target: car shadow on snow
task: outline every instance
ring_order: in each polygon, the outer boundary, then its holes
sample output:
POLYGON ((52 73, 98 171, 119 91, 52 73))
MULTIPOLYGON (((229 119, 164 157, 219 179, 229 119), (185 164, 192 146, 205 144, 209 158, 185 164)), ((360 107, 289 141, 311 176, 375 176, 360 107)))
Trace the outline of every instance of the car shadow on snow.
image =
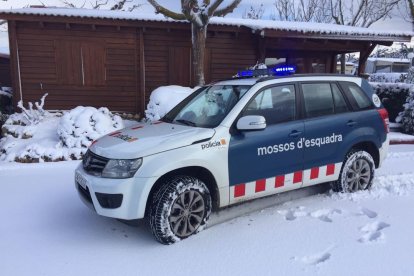
POLYGON ((145 220, 135 221, 121 221, 111 218, 100 216, 85 206, 79 199, 76 194, 70 196, 66 193, 62 193, 59 198, 56 194, 54 200, 50 202, 48 219, 45 224, 48 229, 48 233, 52 238, 55 234, 61 238, 63 237, 69 242, 77 243, 98 244, 107 245, 108 243, 112 246, 116 244, 123 245, 126 243, 137 246, 150 245, 154 246, 155 241, 152 236, 148 224, 145 220))

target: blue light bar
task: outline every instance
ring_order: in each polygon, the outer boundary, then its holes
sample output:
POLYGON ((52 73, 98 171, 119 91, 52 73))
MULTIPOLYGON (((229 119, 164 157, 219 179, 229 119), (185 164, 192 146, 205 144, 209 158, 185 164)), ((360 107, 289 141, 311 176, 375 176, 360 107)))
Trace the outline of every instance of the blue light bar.
POLYGON ((244 78, 254 77, 267 76, 283 76, 293 74, 296 72, 296 66, 292 65, 282 65, 284 66, 272 67, 274 68, 261 69, 247 70, 239 71, 237 75, 237 77, 244 78))

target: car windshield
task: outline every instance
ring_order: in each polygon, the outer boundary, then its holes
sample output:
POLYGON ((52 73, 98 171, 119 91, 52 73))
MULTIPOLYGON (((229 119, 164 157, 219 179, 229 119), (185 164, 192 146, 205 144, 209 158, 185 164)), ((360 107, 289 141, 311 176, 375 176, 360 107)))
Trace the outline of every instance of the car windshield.
POLYGON ((214 85, 200 88, 200 89, 194 92, 180 103, 162 118, 161 120, 165 122, 185 125, 197 127, 212 128, 218 126, 234 106, 247 91, 252 86, 244 85, 214 85))

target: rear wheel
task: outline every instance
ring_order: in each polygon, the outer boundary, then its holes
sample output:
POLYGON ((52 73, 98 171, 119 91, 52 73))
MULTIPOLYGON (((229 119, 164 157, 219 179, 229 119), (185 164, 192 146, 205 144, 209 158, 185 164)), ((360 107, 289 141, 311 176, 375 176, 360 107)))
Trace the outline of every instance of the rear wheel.
POLYGON ((372 185, 373 180, 374 176, 375 165, 372 156, 367 152, 363 150, 351 150, 347 155, 344 163, 341 170, 338 180, 332 183, 332 187, 334 191, 339 192, 356 192, 356 191, 369 189, 372 185))
POLYGON ((208 221, 212 206, 210 193, 207 187, 203 182, 196 178, 187 176, 178 176, 166 182, 155 195, 151 208, 150 215, 150 225, 153 234, 158 241, 164 244, 171 244, 186 238, 204 229, 208 221))

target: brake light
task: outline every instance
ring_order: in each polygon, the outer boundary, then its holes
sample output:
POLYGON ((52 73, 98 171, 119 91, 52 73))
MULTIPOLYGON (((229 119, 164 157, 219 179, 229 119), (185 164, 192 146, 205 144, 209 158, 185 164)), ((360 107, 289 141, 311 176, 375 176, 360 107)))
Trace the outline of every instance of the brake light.
POLYGON ((385 129, 388 134, 389 132, 389 118, 387 110, 384 108, 380 109, 378 109, 378 112, 380 116, 382 119, 384 126, 385 129))

